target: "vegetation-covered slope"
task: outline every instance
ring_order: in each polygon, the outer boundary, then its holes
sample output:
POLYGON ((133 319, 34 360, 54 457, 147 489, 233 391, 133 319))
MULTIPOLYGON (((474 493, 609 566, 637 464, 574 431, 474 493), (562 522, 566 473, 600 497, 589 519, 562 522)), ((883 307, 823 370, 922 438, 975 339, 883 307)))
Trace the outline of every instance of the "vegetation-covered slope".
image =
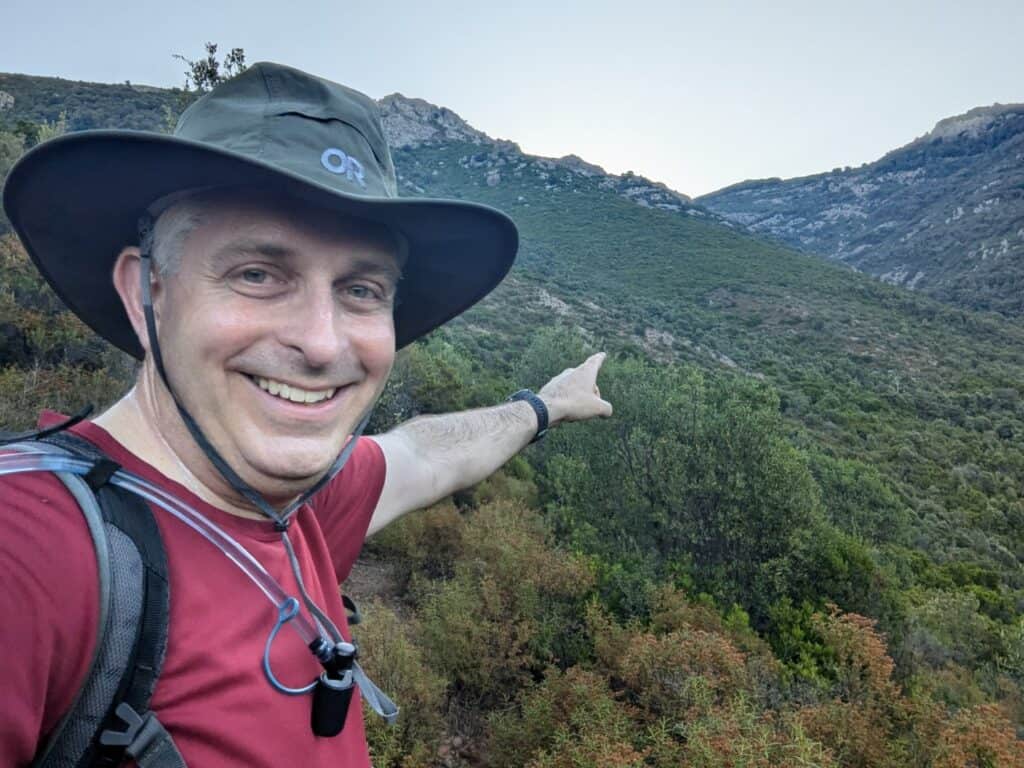
MULTIPOLYGON (((1015 553, 1007 565, 1014 571, 1022 542, 1014 540, 1021 509, 1016 484, 1022 470, 1019 437, 1024 426, 1018 388, 1024 362, 1024 334, 1016 325, 954 309, 685 214, 639 208, 601 189, 599 181, 566 173, 554 186, 533 161, 489 187, 484 169, 474 169, 470 161, 479 148, 469 145, 446 145, 397 151, 403 175, 430 193, 470 197, 512 211, 525 237, 516 278, 461 324, 489 330, 489 334, 466 334, 465 344, 497 363, 534 328, 556 319, 585 329, 600 345, 639 345, 656 359, 692 362, 718 372, 770 382, 779 390, 782 410, 813 449, 868 463, 883 471, 910 507, 942 526, 984 525, 998 539, 980 547, 987 563, 1006 559, 1002 551, 1015 553)), ((942 534, 943 548, 954 543, 942 534)))
POLYGON ((61 115, 66 115, 68 130, 75 131, 102 128, 121 128, 137 130, 165 130, 168 123, 168 115, 175 116, 182 103, 184 92, 128 83, 109 85, 0 72, 0 97, 0 123, 10 128, 20 123, 26 126, 59 120, 61 115))

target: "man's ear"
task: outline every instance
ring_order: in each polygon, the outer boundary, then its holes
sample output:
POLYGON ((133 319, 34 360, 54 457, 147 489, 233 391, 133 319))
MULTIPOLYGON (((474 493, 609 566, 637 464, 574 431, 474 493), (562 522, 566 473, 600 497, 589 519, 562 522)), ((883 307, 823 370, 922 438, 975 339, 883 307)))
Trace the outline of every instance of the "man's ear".
MULTIPOLYGON (((149 342, 144 314, 140 279, 141 273, 141 262, 140 249, 134 245, 122 249, 116 260, 113 271, 113 282, 140 344, 148 356, 149 350, 149 342)), ((155 303, 160 282, 151 276, 151 292, 155 303)))

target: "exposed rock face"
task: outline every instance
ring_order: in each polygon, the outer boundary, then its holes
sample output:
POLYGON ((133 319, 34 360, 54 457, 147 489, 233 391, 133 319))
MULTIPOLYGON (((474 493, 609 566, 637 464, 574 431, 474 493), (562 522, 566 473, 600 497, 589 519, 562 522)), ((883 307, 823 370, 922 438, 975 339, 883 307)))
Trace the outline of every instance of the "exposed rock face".
POLYGON ((450 141, 465 141, 477 144, 494 142, 487 135, 473 128, 455 113, 445 107, 439 107, 421 99, 411 98, 395 93, 378 101, 383 120, 385 134, 390 146, 394 148, 419 146, 423 144, 450 141))
POLYGON ((15 100, 13 96, 5 91, 0 90, 0 111, 12 108, 14 106, 15 100))
POLYGON ((746 182, 698 198, 697 202, 729 220, 808 251, 836 259, 888 281, 966 307, 996 310, 1014 316, 1024 312, 1024 105, 998 105, 970 110, 966 114, 941 120, 932 131, 869 165, 791 180, 771 179, 746 182))
MULTIPOLYGON (((425 145, 460 142, 478 145, 481 151, 462 157, 459 164, 465 168, 480 169, 484 184, 492 187, 501 184, 504 173, 537 175, 544 182, 546 191, 571 190, 573 176, 596 179, 601 187, 612 191, 642 206, 683 213, 692 216, 717 218, 692 203, 690 198, 661 184, 629 172, 621 175, 609 174, 602 167, 587 162, 575 155, 555 159, 527 155, 513 142, 494 139, 474 128, 453 111, 419 99, 411 99, 396 93, 379 100, 386 136, 392 148, 413 148, 425 145)), ((414 192, 423 190, 408 182, 404 187, 414 192)))

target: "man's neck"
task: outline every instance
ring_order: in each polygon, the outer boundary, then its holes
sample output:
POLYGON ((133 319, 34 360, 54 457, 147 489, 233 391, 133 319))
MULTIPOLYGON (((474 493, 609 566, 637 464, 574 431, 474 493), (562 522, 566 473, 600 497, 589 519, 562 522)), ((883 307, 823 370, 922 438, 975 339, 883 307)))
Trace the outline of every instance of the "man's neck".
MULTIPOLYGON (((241 500, 204 455, 199 461, 206 471, 197 473, 188 467, 195 460, 174 449, 159 427, 171 414, 164 414, 161 419, 161 410, 142 381, 93 422, 105 430, 128 450, 151 465, 168 478, 184 486, 204 501, 222 510, 241 517, 264 520, 264 515, 241 500), (211 476, 204 481, 203 474, 211 476)), ((196 451, 200 451, 188 433, 178 436, 177 442, 186 441, 194 446, 196 451)), ((181 422, 175 413, 172 421, 181 422)))

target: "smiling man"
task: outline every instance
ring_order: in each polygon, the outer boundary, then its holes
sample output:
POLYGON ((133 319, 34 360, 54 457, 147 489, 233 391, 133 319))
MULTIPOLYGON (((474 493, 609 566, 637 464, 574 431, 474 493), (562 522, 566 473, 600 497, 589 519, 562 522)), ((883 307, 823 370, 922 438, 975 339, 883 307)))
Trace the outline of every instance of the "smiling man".
MULTIPOLYGON (((384 388, 395 354, 394 305, 401 273, 399 240, 383 226, 257 190, 230 188, 195 194, 171 206, 157 219, 153 234, 153 262, 160 279, 154 285, 152 300, 164 366, 172 387, 165 387, 155 365, 144 365, 133 392, 95 421, 140 456, 152 456, 167 475, 199 487, 208 500, 227 505, 239 514, 260 516, 208 460, 182 421, 170 394, 172 390, 225 460, 247 484, 278 505, 291 501, 327 472, 357 423, 372 407, 384 388), (169 252, 179 242, 181 253, 169 252)), ((114 283, 143 347, 149 346, 141 293, 139 247, 122 250, 114 268, 114 283)))
MULTIPOLYGON (((345 706, 355 681, 372 706, 388 715, 388 704, 354 663, 339 585, 346 578, 368 532, 486 477, 551 425, 612 414, 595 385, 603 354, 563 372, 535 394, 525 389, 494 408, 414 419, 381 436, 359 437, 391 371, 396 351, 470 307, 498 284, 513 262, 518 239, 512 221, 493 209, 459 201, 397 198, 395 173, 374 102, 356 91, 279 65, 259 63, 198 101, 184 114, 173 136, 107 130, 66 136, 33 149, 11 172, 4 193, 4 208, 38 268, 70 308, 105 338, 142 361, 135 387, 105 414, 66 429, 67 443, 91 461, 88 483, 103 500, 114 483, 129 477, 149 493, 150 506, 120 515, 153 517, 167 569, 146 566, 146 601, 153 583, 164 584, 166 639, 150 664, 138 653, 143 632, 130 631, 135 650, 95 640, 108 615, 101 554, 80 501, 50 472, 0 477, 0 580, 1 625, 0 765, 116 765, 130 757, 140 765, 369 766, 360 706, 345 706), (130 652, 132 664, 110 698, 95 693, 105 665, 130 652)), ((61 421, 49 413, 40 426, 61 421)))

